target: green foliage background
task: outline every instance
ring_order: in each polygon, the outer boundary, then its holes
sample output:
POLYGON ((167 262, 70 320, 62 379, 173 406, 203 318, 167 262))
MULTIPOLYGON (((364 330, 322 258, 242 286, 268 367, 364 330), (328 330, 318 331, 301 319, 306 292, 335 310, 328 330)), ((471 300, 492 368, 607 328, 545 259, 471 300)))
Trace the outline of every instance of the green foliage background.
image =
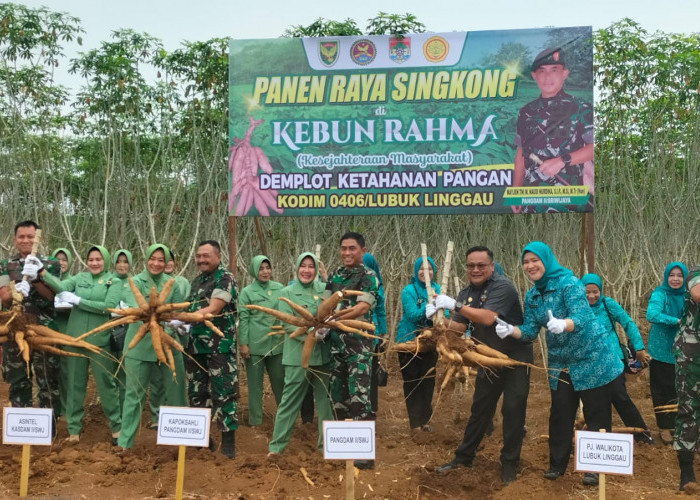
MULTIPOLYGON (((63 49, 81 42, 82 25, 70 14, 6 3, 0 5, 0 195, 4 215, 0 221, 0 253, 12 253, 12 228, 18 220, 33 218, 45 228, 45 249, 68 246, 78 258, 74 271, 81 266, 80 258, 88 246, 97 242, 111 249, 131 248, 139 271, 144 248, 155 240, 169 245, 178 253, 185 276, 194 275, 193 253, 197 240, 219 238, 227 248, 228 40, 222 38, 184 43, 176 50, 166 51, 159 40, 147 34, 120 29, 98 47, 67 61, 63 49), (83 85, 72 93, 54 79, 55 67, 66 66, 83 78, 83 85)), ((596 101, 596 269, 603 277, 607 292, 632 310, 634 318, 641 321, 646 297, 661 278, 664 265, 671 260, 700 264, 700 112, 700 39, 697 34, 650 33, 626 18, 594 34, 596 101)), ((261 251, 271 257, 277 280, 289 280, 297 253, 322 245, 321 257, 330 268, 337 266, 338 235, 349 229, 361 231, 381 265, 386 287, 390 325, 395 325, 400 313, 398 294, 411 275, 412 263, 424 241, 440 267, 448 240, 454 240, 458 257, 472 244, 490 245, 507 272, 523 290, 529 286, 518 267, 520 251, 529 240, 540 239, 551 245, 562 264, 582 271, 580 245, 581 215, 562 214, 533 216, 386 216, 243 219, 236 221, 234 253, 241 286, 247 283, 246 262, 261 251)), ((266 53, 266 58, 293 69, 297 63, 266 53)), ((452 273, 464 277, 463 258, 456 257, 452 273)), ((532 56, 513 46, 508 54, 521 53, 523 69, 532 56)), ((340 31, 358 26, 346 21, 329 25, 340 31)), ((388 17, 387 23, 401 26, 404 19, 388 17)))

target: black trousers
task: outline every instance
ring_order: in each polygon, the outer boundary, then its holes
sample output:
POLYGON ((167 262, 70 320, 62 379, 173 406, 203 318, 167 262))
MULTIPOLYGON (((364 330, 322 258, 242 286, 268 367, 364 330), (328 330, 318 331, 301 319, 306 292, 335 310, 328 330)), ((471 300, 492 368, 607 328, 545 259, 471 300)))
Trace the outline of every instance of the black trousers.
POLYGON ((372 409, 372 412, 376 415, 378 408, 378 372, 380 364, 379 359, 380 347, 379 349, 379 344, 375 346, 374 353, 376 354, 373 356, 371 362, 370 397, 370 401, 372 409))
MULTIPOLYGON (((654 407, 676 404, 678 400, 675 383, 675 364, 662 362, 655 360, 651 360, 649 368, 650 386, 652 401, 654 407)), ((673 430, 675 427, 676 411, 655 411, 657 425, 661 430, 666 429, 673 430)))
POLYGON ((473 461, 478 447, 494 416, 498 401, 503 393, 502 413, 503 421, 503 445, 501 449, 500 460, 502 464, 509 463, 516 465, 519 461, 524 435, 524 429, 530 376, 528 368, 520 366, 512 369, 502 369, 494 373, 489 373, 480 368, 477 374, 470 417, 466 426, 462 442, 455 451, 455 459, 468 465, 473 461))
POLYGON ((610 394, 612 404, 622 420, 625 426, 648 429, 639 411, 627 392, 625 381, 625 375, 624 372, 610 383, 610 394))
POLYGON ((301 413, 302 423, 309 423, 313 422, 314 414, 314 405, 313 388, 310 383, 304 399, 302 403, 301 409, 301 413))
POLYGON ((432 400, 435 384, 435 371, 427 375, 428 371, 436 365, 438 354, 434 351, 419 353, 416 357, 411 353, 398 352, 398 358, 403 380, 403 388, 410 428, 415 428, 427 424, 432 416, 432 400))
POLYGON ((571 453, 575 418, 580 399, 583 404, 583 412, 588 431, 597 431, 601 429, 611 430, 611 418, 612 412, 610 396, 610 383, 599 387, 575 392, 568 373, 560 372, 557 390, 551 390, 551 402, 549 424, 550 469, 565 473, 571 453))

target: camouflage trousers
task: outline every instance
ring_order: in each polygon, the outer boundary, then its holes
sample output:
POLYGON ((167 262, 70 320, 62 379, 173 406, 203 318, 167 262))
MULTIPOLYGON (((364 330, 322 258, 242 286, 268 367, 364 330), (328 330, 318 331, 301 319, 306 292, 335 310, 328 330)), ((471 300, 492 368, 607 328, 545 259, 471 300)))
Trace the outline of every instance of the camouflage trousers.
POLYGON ((33 375, 36 384, 37 404, 39 408, 53 408, 56 415, 60 415, 61 411, 59 381, 60 377, 60 356, 32 350, 30 357, 30 374, 27 373, 27 367, 21 355, 17 346, 14 342, 7 342, 3 344, 2 355, 2 377, 9 385, 9 400, 12 407, 33 407, 32 383, 31 376, 33 375))
POLYGON ((200 353, 191 355, 193 359, 185 358, 185 362, 188 384, 188 396, 190 406, 202 408, 211 407, 213 411, 213 419, 222 431, 236 430, 238 426, 237 412, 238 398, 238 370, 234 353, 200 353), (200 368, 197 363, 206 369, 200 368))
POLYGON ((330 392, 336 420, 351 418, 355 420, 370 420, 374 418, 370 399, 371 381, 371 364, 373 352, 373 348, 371 339, 358 340, 354 334, 339 334, 332 337, 332 348, 333 360, 330 378, 330 392))
POLYGON ((697 451, 700 434, 700 360, 692 361, 677 359, 676 368, 676 384, 678 399, 678 410, 675 422, 675 428, 673 448, 678 451, 697 451))

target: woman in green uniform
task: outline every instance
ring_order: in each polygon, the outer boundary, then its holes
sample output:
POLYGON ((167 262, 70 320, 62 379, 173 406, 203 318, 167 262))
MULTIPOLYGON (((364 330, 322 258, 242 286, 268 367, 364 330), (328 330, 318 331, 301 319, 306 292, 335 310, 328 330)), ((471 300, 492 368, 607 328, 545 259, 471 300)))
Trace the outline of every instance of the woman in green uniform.
MULTIPOLYGON (((83 353, 84 358, 66 357, 61 358, 61 382, 65 391, 65 404, 64 408, 69 436, 67 442, 78 442, 82 426, 81 421, 84 414, 84 402, 87 385, 89 367, 92 373, 103 410, 108 420, 112 436, 112 443, 116 444, 115 439, 120 435, 121 419, 117 386, 113 374, 117 365, 113 358, 66 346, 64 350, 83 353)), ((112 283, 111 274, 108 270, 110 255, 104 247, 96 245, 89 248, 87 255, 88 272, 82 272, 62 281, 48 273, 44 274, 44 281, 54 292, 58 292, 57 298, 60 302, 73 304, 65 333, 71 336, 76 337, 108 321, 111 317, 105 311, 108 293, 112 283)), ((85 338, 86 341, 109 352, 110 332, 101 332, 85 338)))
MULTIPOLYGON (((314 399, 318 414, 319 437, 318 448, 322 450, 323 440, 323 420, 334 420, 329 395, 329 380, 331 360, 330 345, 321 339, 317 340, 311 353, 308 370, 301 368, 301 358, 305 335, 290 338, 289 334, 295 330, 296 326, 284 324, 285 336, 283 358, 285 373, 283 396, 277 411, 273 435, 268 447, 270 455, 281 453, 288 444, 296 418, 299 412, 309 385, 313 387, 314 399)), ((311 313, 315 314, 325 288, 325 284, 316 280, 318 261, 312 252, 301 253, 296 262, 297 280, 283 289, 280 295, 305 308, 311 313)), ((290 306, 284 302, 280 302, 278 306, 280 311, 290 314, 294 314, 290 306)))
MULTIPOLYGON (((130 290, 128 282, 129 273, 133 263, 133 257, 130 251, 123 249, 118 249, 113 256, 114 271, 113 286, 121 288, 122 292, 119 298, 121 302, 124 293, 130 294, 130 290), (119 283, 115 282, 117 277, 120 281, 119 283)), ((115 356, 120 360, 123 354, 124 340, 127 329, 127 325, 120 325, 111 330, 110 346, 115 356)), ((120 405, 120 410, 123 405, 125 394, 125 373, 121 361, 118 366, 116 376, 118 388, 120 405)))
MULTIPOLYGON (((126 373, 126 392, 122 412, 122 431, 119 436, 118 443, 121 448, 132 448, 134 437, 138 429, 145 398, 146 389, 149 384, 151 370, 161 370, 165 391, 165 398, 170 406, 187 406, 185 390, 185 374, 182 356, 178 351, 173 350, 176 373, 174 379, 167 365, 158 363, 152 344, 149 331, 132 349, 126 348, 143 322, 137 322, 129 325, 125 339, 124 369, 126 373)), ((166 263, 169 259, 169 249, 163 244, 153 244, 146 250, 146 269, 132 278, 136 287, 144 297, 148 297, 151 289, 155 287, 159 293, 169 278, 164 272, 166 263)), ((166 299, 166 303, 183 302, 187 299, 173 289, 166 299)), ((138 307, 133 294, 125 296, 127 307, 138 307)))
POLYGON ((276 403, 279 407, 284 384, 284 369, 282 363, 282 344, 276 336, 267 336, 274 321, 274 317, 259 311, 249 310, 246 305, 253 304, 270 308, 276 308, 279 294, 283 287, 281 283, 272 280, 272 271, 270 260, 264 255, 254 256, 249 265, 249 272, 254 281, 242 290, 238 302, 239 328, 238 333, 239 351, 245 362, 248 391, 248 422, 251 427, 262 424, 263 392, 263 381, 265 369, 268 374, 276 403))

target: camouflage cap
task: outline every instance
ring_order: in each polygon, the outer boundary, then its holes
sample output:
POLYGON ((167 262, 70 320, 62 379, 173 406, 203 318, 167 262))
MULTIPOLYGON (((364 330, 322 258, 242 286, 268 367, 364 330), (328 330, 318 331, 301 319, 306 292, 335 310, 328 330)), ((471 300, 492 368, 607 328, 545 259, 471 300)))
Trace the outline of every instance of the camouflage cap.
POLYGON ((565 67, 565 61, 563 53, 560 47, 554 47, 552 48, 548 48, 540 52, 535 58, 532 65, 532 72, 536 71, 540 66, 545 65, 554 65, 559 64, 565 67))

